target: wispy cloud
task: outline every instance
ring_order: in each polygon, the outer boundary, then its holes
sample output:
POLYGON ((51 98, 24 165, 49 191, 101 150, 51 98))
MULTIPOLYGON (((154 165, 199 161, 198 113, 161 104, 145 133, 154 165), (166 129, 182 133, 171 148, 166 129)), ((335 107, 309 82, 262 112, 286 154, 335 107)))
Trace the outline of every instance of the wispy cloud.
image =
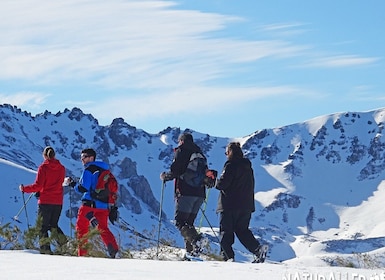
POLYGON ((350 100, 354 100, 360 102, 364 101, 364 102, 368 101, 372 101, 376 102, 376 101, 380 102, 385 101, 385 92, 378 89, 371 85, 359 85, 354 87, 353 87, 349 93, 347 94, 346 98, 350 100))
POLYGON ((277 23, 265 25, 262 25, 261 28, 264 32, 268 32, 271 36, 273 34, 277 36, 284 37, 290 37, 300 35, 309 31, 307 28, 308 24, 304 23, 296 22, 288 22, 284 23, 277 23))
MULTIPOLYGON (((111 118, 111 111, 115 115, 124 116, 131 121, 149 118, 165 117, 167 115, 174 115, 187 114, 192 117, 200 115, 204 112, 209 115, 226 111, 230 112, 235 108, 244 106, 249 102, 269 97, 275 97, 291 95, 304 96, 304 91, 299 88, 291 86, 273 86, 269 87, 230 88, 218 87, 201 87, 189 88, 182 92, 178 91, 149 95, 141 95, 121 96, 117 98, 110 98, 103 101, 103 107, 98 104, 90 105, 85 107, 87 111, 97 112, 96 114, 101 119, 106 119, 111 118), (118 102, 119 106, 115 106, 118 102)), ((306 95, 312 95, 312 93, 307 92, 306 95)))
POLYGON ((207 36, 210 32, 224 30, 229 24, 242 20, 235 17, 189 10, 179 10, 175 3, 159 1, 103 1, 97 0, 89 1, 69 0, 64 2, 43 0, 19 0, 16 5, 10 0, 2 2, 0 29, 3 38, 0 50, 0 78, 9 79, 24 79, 40 83, 59 83, 80 80, 106 87, 139 88, 173 88, 190 84, 201 84, 226 74, 226 69, 236 64, 256 61, 262 58, 289 56, 299 52, 302 48, 283 41, 246 41, 229 38, 218 38, 207 36))
POLYGON ((357 55, 340 55, 338 56, 332 56, 315 59, 314 60, 310 62, 305 64, 306 67, 314 67, 331 68, 335 68, 355 66, 371 65, 381 60, 381 58, 375 57, 361 57, 357 55))
MULTIPOLYGON (((239 25, 251 24, 246 18, 216 13, 182 9, 176 1, 120 0, 70 0, 62 1, 40 0, 2 0, 0 12, 0 31, 2 38, 0 46, 0 80, 12 85, 19 93, 9 92, 3 87, 0 101, 39 110, 63 110, 63 106, 78 107, 100 119, 110 120, 115 117, 123 117, 132 120, 174 116, 182 116, 206 113, 210 115, 232 109, 236 104, 238 109, 260 100, 265 101, 269 98, 300 96, 301 101, 314 98, 325 99, 319 85, 310 85, 302 68, 336 68, 372 65, 379 62, 380 58, 368 55, 361 55, 356 49, 351 51, 355 56, 338 51, 338 55, 322 57, 318 54, 335 54, 335 50, 322 50, 310 29, 320 27, 303 21, 281 22, 254 27, 252 36, 247 38, 237 34, 239 25), (58 103, 57 96, 64 96, 58 103), (303 35, 298 39, 293 37, 303 35)), ((329 43, 330 48, 339 48, 329 43)), ((258 24, 256 19, 251 25, 258 24)), ((349 44, 351 38, 345 38, 349 44)))
POLYGON ((1 94, 0 92, 0 99, 2 103, 15 105, 18 106, 24 106, 30 108, 35 108, 40 107, 41 104, 44 104, 50 95, 51 94, 32 92, 20 92, 11 95, 7 94, 1 94))

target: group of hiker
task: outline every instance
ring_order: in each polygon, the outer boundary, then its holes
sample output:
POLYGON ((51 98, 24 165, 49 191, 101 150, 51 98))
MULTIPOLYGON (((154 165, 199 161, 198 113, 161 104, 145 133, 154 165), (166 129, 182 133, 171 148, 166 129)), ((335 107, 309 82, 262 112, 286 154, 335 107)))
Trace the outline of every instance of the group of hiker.
POLYGON ((111 219, 111 208, 115 210, 115 205, 109 205, 109 203, 95 198, 94 194, 101 170, 105 170, 109 168, 107 164, 101 161, 96 161, 96 153, 94 149, 89 148, 82 150, 80 156, 84 169, 78 182, 76 182, 70 177, 65 177, 65 168, 56 157, 54 149, 48 145, 43 151, 42 155, 44 160, 38 168, 37 174, 34 183, 29 185, 19 185, 20 192, 31 193, 35 193, 38 198, 38 217, 42 218, 39 236, 40 254, 53 254, 50 244, 48 231, 56 232, 55 237, 59 246, 65 246, 67 243, 67 239, 58 224, 62 209, 63 201, 63 186, 69 186, 82 195, 81 200, 81 205, 78 211, 76 226, 77 236, 79 243, 77 252, 78 256, 88 256, 87 236, 90 225, 96 227, 100 233, 102 240, 106 247, 111 258, 115 258, 119 248, 114 236, 108 227, 108 219, 111 219))
MULTIPOLYGON (((254 199, 254 174, 251 162, 244 155, 239 142, 230 142, 225 148, 226 159, 221 173, 217 179, 217 172, 208 168, 206 158, 201 149, 194 141, 191 133, 182 133, 178 139, 178 145, 174 150, 174 158, 169 170, 161 173, 159 178, 164 182, 174 180, 175 224, 184 240, 186 253, 184 258, 188 261, 190 256, 198 256, 207 240, 195 229, 194 222, 201 207, 206 198, 206 188, 216 188, 219 192, 217 211, 219 218, 219 228, 220 234, 219 241, 221 258, 225 261, 234 261, 235 255, 233 248, 235 235, 246 249, 255 256, 255 262, 264 262, 268 247, 257 240, 249 228, 251 216, 255 210, 254 199), (193 182, 193 172, 200 168, 201 161, 205 164, 205 178, 199 178, 199 183, 193 182)), ((43 150, 43 163, 39 166, 35 182, 30 185, 20 185, 20 191, 28 193, 36 193, 38 198, 38 216, 42 218, 42 223, 39 234, 40 240, 40 254, 52 254, 48 237, 48 232, 56 231, 58 244, 65 245, 68 240, 58 225, 63 203, 63 186, 69 186, 82 195, 76 223, 76 230, 78 242, 78 256, 88 256, 87 237, 90 226, 97 228, 111 258, 115 258, 119 250, 116 240, 108 226, 108 219, 112 222, 117 219, 116 205, 100 200, 95 195, 95 190, 101 170, 109 169, 109 165, 101 161, 96 161, 96 151, 90 148, 82 150, 80 158, 84 167, 83 172, 78 182, 69 177, 65 177, 65 168, 55 156, 55 150, 49 146, 43 150), (111 209, 115 209, 115 213, 111 214, 111 209)))

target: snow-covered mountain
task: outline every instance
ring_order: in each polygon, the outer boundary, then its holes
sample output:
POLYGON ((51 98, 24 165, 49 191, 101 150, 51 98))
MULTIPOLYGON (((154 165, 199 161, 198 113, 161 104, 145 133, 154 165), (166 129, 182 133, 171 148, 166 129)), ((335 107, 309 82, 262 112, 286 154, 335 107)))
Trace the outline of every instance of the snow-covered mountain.
MULTIPOLYGON (((385 224, 382 217, 382 198, 385 194, 384 170, 385 164, 385 140, 383 134, 385 115, 385 108, 368 112, 348 112, 323 116, 307 121, 278 128, 261 130, 236 139, 221 138, 187 129, 193 134, 195 141, 207 155, 210 167, 220 171, 225 160, 224 151, 227 143, 234 140, 241 142, 244 152, 253 164, 256 179, 255 196, 257 209, 251 222, 252 231, 271 246, 269 259, 280 261, 322 253, 319 257, 327 260, 328 253, 356 253, 371 252, 385 245, 385 224)), ((18 189, 19 184, 28 184, 33 182, 37 168, 42 161, 42 150, 47 145, 53 146, 57 153, 57 157, 66 167, 68 176, 78 177, 81 173, 80 150, 90 146, 98 152, 98 158, 110 164, 120 183, 119 211, 122 217, 136 231, 153 235, 157 227, 161 193, 160 171, 169 170, 178 136, 184 130, 169 127, 154 135, 129 125, 121 118, 116 119, 108 126, 101 126, 95 118, 75 108, 54 114, 47 112, 34 116, 12 105, 0 105, 0 165, 3 194, 0 199, 0 223, 10 222, 17 213, 22 223, 17 225, 26 228, 28 219, 24 212, 18 213, 23 204, 22 196, 18 189)), ((164 191, 162 236, 167 239, 175 239, 177 245, 183 243, 172 223, 174 206, 173 201, 173 183, 168 181, 164 191)), ((75 222, 79 196, 69 189, 65 189, 65 203, 60 225, 68 235, 73 234, 70 224, 75 222)), ((217 227, 218 221, 215 211, 218 192, 213 189, 208 192, 208 202, 205 211, 207 218, 198 217, 197 226, 210 229, 210 225, 217 227)), ((33 224, 36 217, 36 199, 32 198, 27 207, 29 224, 33 224)), ((115 226, 114 230, 124 244, 132 244, 132 240, 123 229, 115 226)), ((247 255, 241 245, 237 243, 239 257, 247 255)), ((30 198, 26 193, 24 199, 30 198)))

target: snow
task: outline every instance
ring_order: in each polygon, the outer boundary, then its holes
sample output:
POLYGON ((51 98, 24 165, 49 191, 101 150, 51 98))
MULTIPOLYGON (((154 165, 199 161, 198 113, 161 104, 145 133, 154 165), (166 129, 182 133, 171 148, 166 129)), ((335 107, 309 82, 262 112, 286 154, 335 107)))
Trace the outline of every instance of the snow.
MULTIPOLYGON (((351 252, 359 249, 363 252, 373 250, 373 245, 368 242, 357 240, 356 247, 352 248, 353 244, 342 244, 340 255, 333 253, 326 253, 327 243, 323 242, 330 236, 339 233, 339 229, 329 229, 329 231, 314 231, 311 236, 294 236, 290 243, 290 249, 280 244, 281 236, 272 236, 271 239, 276 241, 274 252, 277 260, 280 256, 286 261, 279 263, 273 262, 270 257, 266 263, 260 264, 252 264, 248 255, 237 240, 234 246, 237 250, 237 262, 231 263, 218 261, 188 262, 179 261, 173 256, 168 256, 167 260, 148 259, 155 254, 142 254, 133 251, 134 259, 113 259, 69 256, 43 255, 31 250, 0 250, 0 262, 2 266, 1 279, 26 279, 30 280, 39 279, 91 279, 95 280, 109 278, 114 279, 158 279, 156 280, 179 278, 186 280, 193 279, 254 279, 273 280, 277 279, 292 280, 306 279, 311 280, 331 279, 338 280, 348 280, 385 279, 385 270, 364 268, 356 269, 345 267, 332 267, 323 260, 341 258, 357 263, 356 267, 367 267, 374 264, 371 260, 366 263, 358 255, 351 252), (291 253, 294 258, 287 258, 291 253)), ((369 199, 354 207, 337 209, 342 218, 355 227, 354 219, 360 215, 360 220, 367 221, 368 234, 375 238, 375 233, 385 233, 385 226, 381 224, 371 224, 370 213, 381 213, 382 204, 381 199, 385 190, 385 183, 382 183, 369 199)), ((17 181, 33 181, 35 174, 29 170, 17 168, 18 166, 2 160, 1 167, 4 172, 4 180, 12 185, 13 195, 17 192, 17 181)), ((22 202, 10 203, 7 198, 2 205, 3 210, 7 209, 9 218, 18 211, 22 202)), ((29 214, 36 212, 36 202, 34 198, 28 205, 29 214)), ((384 255, 385 249, 378 249, 372 253, 374 257, 384 255)), ((26 224, 23 210, 19 218, 24 222, 17 226, 22 226, 26 224)), ((207 234, 212 234, 211 228, 202 228, 201 231, 207 234)), ((30 216, 30 223, 34 224, 34 215, 30 216)), ((380 237, 372 242, 383 242, 380 237)), ((263 196, 263 192, 256 195, 263 196)), ((181 249, 180 256, 184 253, 181 249)), ((352 233, 351 229, 346 231, 352 233)))
POLYGON ((1 279, 19 279, 38 280, 53 279, 57 280, 64 279, 88 279, 99 280, 112 279, 116 280, 123 279, 133 279, 137 280, 146 279, 166 280, 173 279, 193 280, 202 279, 214 279, 229 280, 240 279, 283 280, 300 280, 304 279, 313 280, 329 279, 340 280, 354 280, 385 279, 385 270, 375 269, 356 269, 344 267, 326 267, 311 258, 303 258, 285 263, 265 263, 259 264, 211 261, 197 262, 152 260, 130 259, 113 259, 82 257, 60 256, 41 255, 35 251, 14 251, 2 250, 0 254, 0 262, 2 266, 1 279))
MULTIPOLYGON (((253 163, 257 183, 255 197, 257 210, 253 214, 250 226, 256 237, 260 238, 271 246, 268 256, 268 262, 263 264, 251 264, 251 256, 237 239, 234 245, 237 263, 228 263, 217 261, 193 262, 181 262, 170 256, 165 260, 148 259, 155 254, 134 252, 134 259, 112 259, 41 255, 34 251, 9 251, 0 246, 0 262, 3 268, 0 279, 99 279, 109 277, 113 279, 222 279, 243 279, 250 276, 254 279, 316 280, 385 279, 385 244, 383 214, 383 198, 385 194, 384 172, 378 172, 363 180, 357 180, 358 176, 371 158, 367 152, 352 165, 345 160, 351 153, 352 135, 360 135, 358 144, 369 148, 373 136, 381 134, 383 128, 377 128, 370 116, 363 115, 359 117, 347 116, 340 119, 344 133, 338 125, 333 127, 336 117, 326 116, 299 125, 275 129, 274 133, 279 134, 278 138, 268 132, 261 138, 246 137, 240 140, 243 144, 247 140, 254 141, 248 151, 252 157, 264 146, 272 153, 267 162, 254 158, 253 163), (283 170, 292 164, 299 174, 291 177, 283 170), (329 126, 327 133, 316 138, 312 137, 322 126, 329 126), (324 146, 328 148, 330 160, 322 153, 324 146), (322 137, 327 137, 329 144, 333 139, 335 144, 324 145, 322 137), (313 149, 308 148, 315 138, 313 149), (352 265, 358 269, 347 268, 352 265), (281 193, 282 199, 276 199, 281 193)), ((0 169, 2 173, 2 195, 0 199, 0 227, 9 221, 24 230, 35 223, 37 206, 35 197, 27 204, 28 222, 25 211, 18 212, 24 203, 17 185, 32 183, 38 166, 42 160, 38 145, 26 145, 21 139, 25 133, 29 135, 31 143, 43 143, 33 128, 19 116, 20 125, 15 125, 12 134, 16 142, 8 147, 4 145, 1 152, 13 161, 0 159, 0 169), (20 224, 11 219, 19 212, 20 224), (23 148, 28 154, 20 153, 23 148)), ((173 133, 161 135, 160 141, 143 137, 135 138, 135 143, 139 148, 122 147, 117 154, 111 156, 113 163, 122 160, 123 156, 132 159, 139 175, 145 175, 156 199, 160 199, 161 187, 159 173, 170 167, 157 159, 160 152, 168 151, 164 145, 172 145, 173 133)), ((52 123, 63 128, 61 133, 51 133, 58 144, 64 135, 67 139, 65 151, 58 156, 73 177, 81 174, 82 166, 76 157, 79 147, 71 146, 75 141, 74 131, 81 131, 86 143, 92 143, 94 135, 88 128, 91 124, 84 118, 77 122, 70 122, 68 118, 41 118, 32 120, 40 130, 49 131, 52 123)), ((143 213, 137 215, 127 207, 120 207, 120 214, 136 231, 154 237, 153 228, 157 229, 158 215, 147 210, 148 205, 142 202, 143 213)), ((172 181, 165 186, 163 210, 167 217, 162 225, 161 237, 173 242, 177 252, 184 244, 172 221, 174 207, 172 181)), ((222 152, 230 139, 216 138, 210 140, 213 148, 209 150, 210 166, 221 171, 225 158, 222 152)), ((71 193, 66 188, 60 226, 68 236, 73 237, 73 230, 70 225, 75 222, 75 215, 67 215, 71 205, 71 193)), ((112 225, 111 230, 119 239, 121 245, 126 248, 139 247, 141 240, 129 232, 112 225)), ((218 217, 215 212, 217 191, 212 189, 205 210, 214 230, 218 235, 218 217)), ((210 244, 214 253, 218 252, 218 245, 208 224, 200 214, 196 223, 202 232, 212 237, 210 244)), ((384 111, 374 112, 376 122, 384 121, 384 111)), ((129 183, 126 178, 121 184, 129 183)), ((124 188, 130 193, 132 188, 124 188)))

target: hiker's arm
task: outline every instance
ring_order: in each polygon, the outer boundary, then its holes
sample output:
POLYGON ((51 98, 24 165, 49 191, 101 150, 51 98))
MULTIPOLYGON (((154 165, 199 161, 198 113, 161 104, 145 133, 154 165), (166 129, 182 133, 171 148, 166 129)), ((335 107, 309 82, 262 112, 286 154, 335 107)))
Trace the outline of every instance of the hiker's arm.
POLYGON ((19 189, 23 192, 28 193, 38 192, 41 191, 44 185, 45 181, 45 171, 43 167, 41 166, 40 166, 37 173, 36 178, 34 183, 29 185, 24 185, 19 189))
POLYGON ((224 166, 223 170, 218 181, 217 180, 216 188, 219 190, 226 190, 231 184, 234 177, 234 171, 230 162, 226 162, 224 166))
POLYGON ((92 173, 85 169, 80 179, 78 184, 76 184, 74 188, 77 192, 82 193, 89 192, 91 187, 92 177, 92 173))

